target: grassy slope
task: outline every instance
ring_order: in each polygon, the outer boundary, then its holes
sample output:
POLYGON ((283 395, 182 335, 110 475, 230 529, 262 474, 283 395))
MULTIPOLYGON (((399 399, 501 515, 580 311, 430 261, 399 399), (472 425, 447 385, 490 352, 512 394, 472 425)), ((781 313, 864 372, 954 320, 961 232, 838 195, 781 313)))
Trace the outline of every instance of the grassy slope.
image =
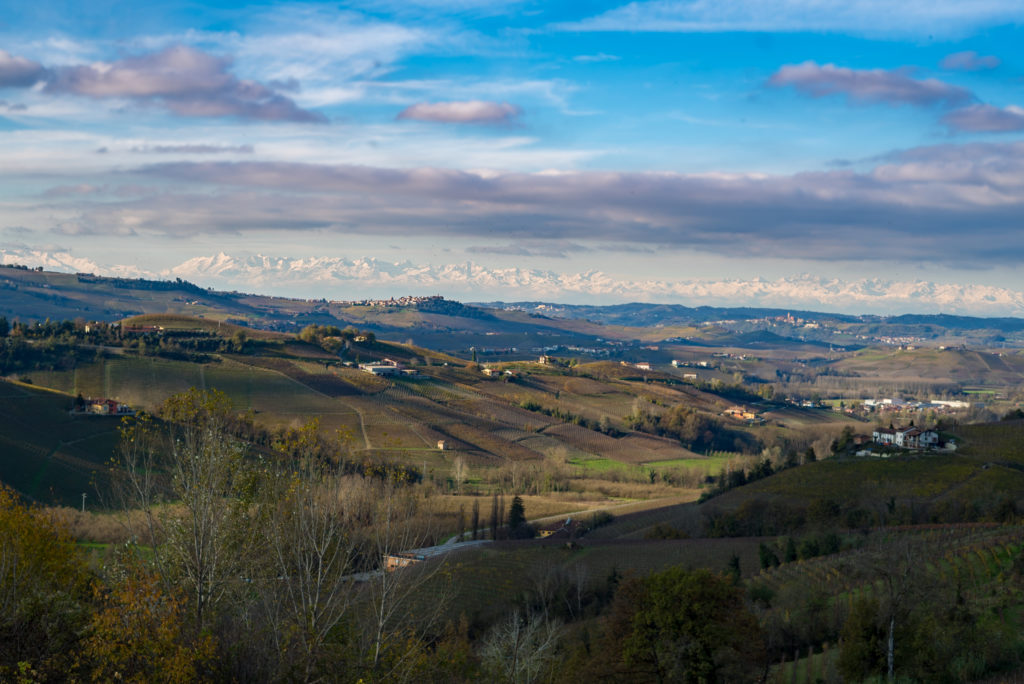
POLYGON ((82 492, 88 493, 88 506, 95 506, 96 486, 103 487, 106 482, 106 467, 119 438, 117 430, 120 423, 117 417, 69 416, 72 396, 17 383, 0 381, 0 480, 33 500, 80 507, 82 492))
POLYGON ((1024 357, 1014 353, 1002 355, 981 351, 950 349, 945 350, 925 349, 898 351, 872 349, 861 351, 834 364, 836 370, 854 372, 863 377, 898 381, 960 383, 983 385, 1012 385, 1024 382, 1024 357))

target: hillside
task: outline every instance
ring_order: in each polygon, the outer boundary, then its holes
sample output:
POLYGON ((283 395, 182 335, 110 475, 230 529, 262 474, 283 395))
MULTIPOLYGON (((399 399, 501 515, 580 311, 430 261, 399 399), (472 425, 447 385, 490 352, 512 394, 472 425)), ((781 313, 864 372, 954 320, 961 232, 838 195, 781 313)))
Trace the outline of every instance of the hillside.
POLYGON ((109 506, 109 502, 96 501, 96 492, 105 488, 107 468, 119 439, 117 417, 71 416, 72 396, 11 381, 0 381, 0 481, 12 487, 30 500, 77 507, 82 503, 81 495, 86 492, 88 508, 109 506))
MULTIPOLYGON (((486 635, 516 608, 565 621, 564 647, 588 663, 590 634, 603 634, 617 592, 668 571, 727 573, 725 581, 756 614, 776 660, 810 648, 797 662, 773 666, 776 676, 835 665, 822 641, 837 641, 854 597, 872 596, 880 585, 871 557, 896 558, 908 547, 932 574, 935 596, 952 580, 973 609, 982 610, 1000 592, 1012 617, 1020 601, 1003 588, 1021 552, 1016 513, 1024 503, 1024 419, 974 425, 945 424, 943 437, 956 439, 958 451, 863 457, 831 442, 871 428, 864 418, 818 406, 808 408, 755 393, 775 369, 835 368, 831 359, 789 359, 785 350, 763 355, 692 348, 680 367, 550 356, 544 359, 473 362, 424 347, 383 340, 364 330, 316 324, 298 335, 181 314, 140 314, 113 326, 55 323, 15 328, 3 344, 19 368, 0 384, 0 480, 34 502, 64 506, 46 513, 67 522, 78 539, 97 549, 126 539, 101 495, 119 438, 117 417, 69 415, 76 396, 113 399, 156 412, 168 396, 193 387, 225 393, 238 419, 236 437, 248 442, 246 464, 262 468, 285 454, 273 445, 312 419, 318 420, 324 459, 340 486, 375 486, 373 478, 399 473, 421 541, 402 550, 433 545, 451 553, 402 573, 417 589, 402 602, 410 616, 436 612, 465 635, 486 635), (527 519, 554 535, 545 539, 514 541, 504 511, 512 494, 523 497, 527 519), (375 376, 358 363, 398 363, 413 375, 375 376), (497 540, 459 545, 473 531, 497 540), (749 421, 726 414, 740 407, 757 415, 749 421), (492 528, 480 517, 492 505, 492 528), (77 513, 85 492, 87 513, 77 513)), ((871 357, 860 353, 842 358, 865 376, 823 376, 865 381, 874 360, 881 378, 940 360, 953 368, 998 363, 999 355, 963 351, 914 350, 871 357)), ((377 553, 368 553, 354 596, 373 580, 377 553)), ((999 618, 1011 630, 1017 618, 999 618)))
MULTIPOLYGON (((573 485, 582 491, 624 492, 633 485, 641 496, 662 495, 673 486, 693 486, 765 444, 800 445, 818 438, 803 426, 838 430, 847 418, 768 403, 759 410, 785 412, 787 422, 754 427, 722 415, 736 400, 682 381, 672 372, 646 371, 608 361, 579 364, 565 360, 495 363, 486 369, 434 350, 344 331, 338 336, 308 338, 178 314, 145 314, 109 327, 55 325, 63 341, 49 357, 42 327, 29 331, 28 351, 40 355, 34 365, 10 376, 53 391, 53 402, 68 405, 75 396, 112 399, 138 409, 156 412, 169 396, 192 388, 225 392, 236 411, 248 414, 260 430, 282 431, 316 419, 324 431, 344 435, 347 447, 358 458, 383 459, 410 464, 429 478, 447 479, 458 461, 484 483, 509 472, 534 493, 573 485), (360 362, 396 361, 417 373, 412 377, 377 377, 357 367, 360 362)), ((100 464, 110 457, 110 439, 97 443, 88 458, 100 464)), ((32 440, 19 434, 29 427, 8 430, 10 439, 32 440)), ((0 472, 0 480, 23 483, 28 480, 0 472)))
POLYGON ((473 351, 508 358, 527 358, 549 349, 562 349, 582 357, 630 358, 652 343, 792 351, 855 350, 868 346, 908 344, 997 347, 1024 347, 1024 319, 939 316, 904 316, 887 318, 761 308, 729 308, 642 304, 583 306, 530 302, 469 305, 433 296, 369 301, 338 301, 327 299, 299 299, 207 289, 184 280, 162 281, 52 272, 0 265, 0 316, 23 321, 78 319, 110 322, 139 314, 182 315, 238 324, 249 328, 295 332, 310 324, 353 325, 394 341, 413 341, 421 346, 470 356, 473 351))

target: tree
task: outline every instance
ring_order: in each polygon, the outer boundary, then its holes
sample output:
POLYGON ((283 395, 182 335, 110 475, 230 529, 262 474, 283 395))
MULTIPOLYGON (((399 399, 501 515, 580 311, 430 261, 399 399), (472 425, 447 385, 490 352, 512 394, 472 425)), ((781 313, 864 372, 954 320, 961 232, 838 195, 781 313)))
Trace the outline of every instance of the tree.
POLYGON ((257 530, 247 517, 252 492, 243 459, 243 446, 230 435, 231 404, 226 395, 218 391, 203 392, 194 388, 184 393, 172 396, 163 406, 163 416, 170 424, 169 462, 170 488, 173 496, 180 504, 180 513, 168 512, 165 526, 167 535, 166 558, 170 565, 167 574, 176 578, 187 591, 196 628, 201 629, 210 622, 210 613, 232 589, 237 589, 248 567, 248 559, 256 551, 257 530))
POLYGON ((86 631, 88 622, 88 602, 92 593, 92 582, 84 559, 65 530, 49 520, 42 512, 23 506, 14 492, 0 485, 0 680, 18 681, 16 664, 25 663, 43 681, 64 679, 68 675, 82 636, 86 631))
POLYGON ((733 553, 728 562, 727 568, 728 574, 732 579, 735 584, 739 584, 741 577, 740 557, 737 554, 733 553))
POLYGON ((873 598, 861 595, 854 602, 842 630, 842 646, 838 663, 839 669, 843 676, 851 681, 863 680, 882 671, 885 666, 885 631, 880 624, 878 602, 873 598))
POLYGON ((345 645, 331 635, 348 619, 354 595, 352 576, 358 549, 355 533, 359 525, 358 499, 331 463, 317 458, 319 450, 318 425, 314 420, 277 447, 279 451, 298 455, 297 459, 275 470, 262 498, 265 514, 262 519, 267 539, 267 562, 262 574, 271 580, 256 583, 269 632, 281 660, 274 677, 310 681, 328 676, 341 658, 345 645))
POLYGON ((479 500, 474 499, 472 510, 472 539, 477 540, 479 535, 480 513, 479 500))
POLYGON ((513 498, 509 511, 509 529, 514 532, 526 523, 525 508, 521 497, 517 495, 513 498))
POLYGON ((0 317, 0 338, 4 338, 8 336, 10 330, 10 326, 7 317, 0 317))
POLYGON ((469 474, 469 468, 463 456, 459 455, 453 460, 452 469, 452 479, 457 491, 461 493, 463 483, 465 482, 469 474))
POLYGON ((484 640, 480 652, 485 669, 490 673, 494 680, 514 684, 528 684, 541 680, 553 663, 561 630, 559 625, 540 614, 522 614, 517 609, 493 627, 484 640))
POLYGON ((759 559, 761 568, 766 569, 780 565, 779 557, 764 543, 762 541, 759 545, 759 559))
POLYGON ((689 571, 678 567, 651 576, 635 587, 622 593, 622 600, 632 603, 625 634, 621 635, 621 660, 635 679, 688 682, 753 681, 759 678, 764 669, 766 657, 762 633, 756 619, 744 604, 742 590, 726 577, 703 570, 689 571))
POLYGON ((366 569, 376 570, 366 584, 370 614, 368 624, 364 627, 366 659, 376 678, 387 680, 404 680, 411 676, 421 638, 437 620, 447 601, 448 586, 442 586, 418 616, 408 613, 412 598, 424 584, 434 578, 443 566, 443 561, 426 563, 388 571, 382 565, 387 557, 426 546, 435 535, 434 522, 406 482, 396 475, 382 483, 364 481, 362 513, 368 524, 367 552, 369 565, 366 569))
POLYGON ((496 491, 492 495, 492 505, 490 515, 490 521, 491 539, 496 541, 497 537, 499 524, 499 515, 498 496, 496 491))
POLYGON ((248 338, 246 334, 243 330, 237 330, 231 338, 231 350, 237 353, 245 353, 248 338))
POLYGON ((796 561, 798 558, 797 548, 793 536, 787 537, 784 555, 784 560, 786 563, 796 561))
POLYGON ((853 640, 857 636, 874 639, 877 632, 884 636, 883 652, 869 659, 867 655, 849 656, 846 661, 861 663, 882 661, 879 656, 884 654, 885 672, 889 681, 893 681, 896 673, 897 635, 920 598, 927 594, 923 550, 920 542, 905 536, 895 540, 879 539, 874 546, 867 549, 854 558, 848 572, 880 585, 878 597, 859 607, 859 612, 854 615, 857 619, 849 631, 850 643, 843 647, 853 649, 860 654, 868 654, 870 644, 866 645, 853 640), (874 611, 876 627, 874 632, 868 626, 869 614, 874 611))
POLYGON ((121 521, 127 530, 130 542, 148 545, 153 551, 155 565, 160 566, 161 546, 165 536, 161 519, 156 512, 170 490, 166 475, 168 468, 165 457, 165 446, 151 416, 142 412, 133 417, 126 419, 119 429, 120 439, 118 449, 109 469, 112 503, 122 514, 121 521), (138 521, 137 511, 142 513, 142 523, 138 521))
POLYGON ((173 591, 169 594, 164 592, 157 576, 144 566, 131 549, 123 549, 117 566, 120 576, 114 578, 114 586, 104 592, 97 588, 98 609, 93 616, 88 637, 85 641, 83 651, 85 658, 92 666, 91 678, 95 681, 155 681, 188 683, 199 680, 214 660, 215 642, 209 634, 200 635, 193 641, 184 636, 183 619, 186 608, 184 598, 173 591))
POLYGON ((457 532, 456 541, 463 541, 465 537, 466 521, 465 505, 460 503, 457 519, 457 524, 456 526, 457 532))

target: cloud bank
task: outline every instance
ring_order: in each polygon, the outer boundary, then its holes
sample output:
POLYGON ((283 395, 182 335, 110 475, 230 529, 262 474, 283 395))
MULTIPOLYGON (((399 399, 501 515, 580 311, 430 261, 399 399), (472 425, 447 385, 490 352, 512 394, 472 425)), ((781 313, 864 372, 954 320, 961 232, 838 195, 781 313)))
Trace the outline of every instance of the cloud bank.
POLYGON ((12 55, 4 50, 0 50, 0 87, 28 88, 45 78, 47 71, 41 64, 24 58, 12 55))
POLYGON ((1002 108, 984 104, 978 104, 948 112, 943 118, 943 122, 951 128, 963 131, 996 133, 1013 132, 1024 130, 1024 108, 1012 105, 1002 108))
POLYGON ((769 84, 777 87, 792 86, 800 92, 815 97, 842 94, 855 102, 923 106, 939 105, 954 106, 971 102, 975 97, 967 90, 932 78, 919 80, 912 78, 905 73, 880 69, 863 70, 840 67, 833 64, 819 65, 811 60, 800 64, 782 66, 769 80, 769 84))
MULTIPOLYGON (((1003 133, 1024 130, 1024 108, 1011 105, 1002 108, 977 101, 977 97, 969 90, 932 78, 926 79, 912 79, 906 72, 880 69, 860 70, 807 61, 801 64, 783 66, 768 79, 768 85, 775 87, 791 86, 802 93, 815 98, 839 94, 845 95, 851 103, 882 103, 894 106, 909 105, 922 107, 939 106, 947 109, 941 120, 952 132, 1003 133)), ((951 54, 943 63, 943 67, 970 70, 993 67, 979 65, 998 65, 999 61, 993 57, 980 58, 973 52, 951 54)))
POLYGON ((335 235, 356 234, 434 236, 440 239, 486 238, 512 242, 538 254, 538 243, 554 245, 547 253, 557 255, 569 244, 605 243, 630 248, 689 250, 742 258, 788 258, 824 261, 863 259, 958 267, 1016 263, 1024 258, 1024 236, 1018 228, 1024 211, 1024 143, 927 146, 890 154, 869 170, 844 169, 783 175, 741 174, 686 174, 662 172, 478 172, 433 168, 398 169, 364 166, 248 161, 180 161, 143 166, 123 176, 134 188, 132 195, 100 194, 38 204, 34 211, 56 220, 58 232, 81 234, 127 231, 180 236, 268 231, 321 231, 335 235), (146 191, 155 179, 160 190, 146 191))
POLYGON ((41 82, 45 84, 43 92, 52 95, 71 95, 96 99, 121 99, 162 108, 181 117, 233 117, 250 120, 324 123, 328 120, 320 113, 300 108, 292 99, 257 81, 240 79, 230 72, 231 60, 182 45, 173 45, 158 52, 126 57, 117 61, 46 68, 41 64, 0 51, 0 87, 29 87, 41 82))

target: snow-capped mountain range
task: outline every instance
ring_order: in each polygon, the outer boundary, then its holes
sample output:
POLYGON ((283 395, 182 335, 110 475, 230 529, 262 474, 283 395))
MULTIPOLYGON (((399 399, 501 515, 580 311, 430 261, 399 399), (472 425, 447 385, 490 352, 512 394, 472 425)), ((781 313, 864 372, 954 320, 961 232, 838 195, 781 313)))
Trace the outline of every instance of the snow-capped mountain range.
POLYGON ((486 267, 475 263, 433 265, 383 261, 375 258, 234 256, 223 253, 193 258, 158 273, 126 264, 101 264, 66 252, 25 249, 0 249, 0 263, 17 263, 51 270, 123 277, 181 278, 205 287, 279 295, 340 299, 409 294, 439 294, 458 299, 521 299, 608 304, 633 301, 718 306, 787 307, 867 314, 936 313, 982 316, 1024 316, 1024 292, 994 286, 877 279, 842 280, 805 274, 776 279, 676 280, 621 280, 599 271, 567 273, 535 269, 486 267))

